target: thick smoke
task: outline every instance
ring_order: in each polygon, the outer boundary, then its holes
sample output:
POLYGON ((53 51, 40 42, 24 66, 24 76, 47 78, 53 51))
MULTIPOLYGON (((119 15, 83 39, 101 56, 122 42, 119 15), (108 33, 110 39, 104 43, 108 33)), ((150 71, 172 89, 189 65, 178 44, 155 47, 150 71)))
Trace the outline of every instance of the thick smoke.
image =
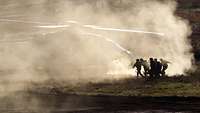
POLYGON ((0 0, 1 4, 0 9, 0 13, 1 17, 0 22, 0 44, 0 60, 1 80, 6 87, 2 89, 5 90, 16 88, 16 85, 11 85, 14 83, 41 82, 48 80, 63 81, 66 83, 70 83, 94 81, 102 81, 106 79, 111 79, 128 77, 134 75, 134 71, 130 68, 129 64, 137 58, 143 58, 148 59, 149 57, 162 58, 171 62, 168 71, 168 75, 183 74, 185 70, 191 67, 192 54, 190 52, 191 46, 187 38, 191 33, 190 27, 187 21, 175 15, 177 3, 173 1, 143 0, 58 0, 16 0, 0 0))

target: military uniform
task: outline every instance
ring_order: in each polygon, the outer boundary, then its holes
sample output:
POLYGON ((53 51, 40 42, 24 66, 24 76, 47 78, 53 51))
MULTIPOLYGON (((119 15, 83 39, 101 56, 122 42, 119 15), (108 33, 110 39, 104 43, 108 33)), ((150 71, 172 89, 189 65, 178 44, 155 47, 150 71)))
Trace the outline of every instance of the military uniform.
POLYGON ((161 73, 164 77, 165 75, 166 72, 165 72, 168 68, 168 63, 169 63, 171 62, 161 59, 160 60, 162 65, 162 69, 161 73))
POLYGON ((133 66, 134 69, 136 66, 137 72, 137 78, 138 78, 140 74, 143 78, 142 72, 141 74, 141 69, 142 65, 140 61, 138 60, 140 59, 136 59, 136 61, 134 65, 133 66))

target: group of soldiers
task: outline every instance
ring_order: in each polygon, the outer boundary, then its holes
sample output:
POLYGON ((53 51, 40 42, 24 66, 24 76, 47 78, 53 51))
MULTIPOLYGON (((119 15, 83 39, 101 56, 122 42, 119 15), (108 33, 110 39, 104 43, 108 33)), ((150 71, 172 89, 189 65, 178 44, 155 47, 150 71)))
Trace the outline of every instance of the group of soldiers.
POLYGON ((167 61, 162 59, 158 60, 155 58, 149 58, 149 63, 148 61, 141 58, 142 59, 136 59, 136 62, 133 64, 132 65, 133 68, 136 68, 137 72, 137 79, 140 76, 145 78, 149 77, 150 78, 158 78, 162 76, 165 76, 167 68, 168 68, 168 64, 171 63, 167 61), (141 72, 143 67, 144 71, 143 73, 141 72))

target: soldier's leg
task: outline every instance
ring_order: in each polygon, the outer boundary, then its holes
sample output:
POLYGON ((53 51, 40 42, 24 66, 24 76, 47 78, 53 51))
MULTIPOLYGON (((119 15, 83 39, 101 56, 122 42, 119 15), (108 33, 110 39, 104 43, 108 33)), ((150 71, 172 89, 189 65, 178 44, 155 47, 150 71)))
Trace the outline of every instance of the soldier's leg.
POLYGON ((158 78, 158 72, 156 70, 155 74, 155 78, 158 78))
POLYGON ((145 77, 148 77, 149 71, 149 69, 145 69, 145 77))
POLYGON ((156 78, 156 70, 153 70, 152 73, 152 77, 155 78, 156 78))
POLYGON ((138 68, 137 70, 137 78, 139 78, 139 73, 140 75, 138 68))
POLYGON ((142 74, 141 69, 140 68, 140 76, 144 78, 146 77, 142 74))
POLYGON ((137 70, 137 78, 139 78, 139 74, 137 70))
POLYGON ((166 72, 165 72, 167 68, 168 67, 163 67, 162 72, 162 76, 165 76, 166 72))
POLYGON ((152 70, 149 70, 149 74, 150 78, 153 78, 153 75, 152 70))
POLYGON ((144 74, 144 76, 147 77, 147 71, 145 69, 144 74))
POLYGON ((166 72, 166 69, 163 69, 162 77, 163 76, 167 75, 166 74, 165 70, 166 72))
POLYGON ((138 70, 140 76, 142 76, 141 69, 138 70))

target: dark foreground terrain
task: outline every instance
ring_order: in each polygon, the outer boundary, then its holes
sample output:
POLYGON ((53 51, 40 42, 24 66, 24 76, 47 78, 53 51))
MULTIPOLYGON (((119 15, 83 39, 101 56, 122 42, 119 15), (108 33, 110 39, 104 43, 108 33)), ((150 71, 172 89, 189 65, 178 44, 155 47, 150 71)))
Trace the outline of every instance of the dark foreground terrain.
POLYGON ((126 96, 128 97, 118 96, 94 96, 72 95, 55 95, 37 94, 19 93, 17 94, 8 96, 0 99, 1 102, 0 107, 0 112, 3 113, 196 113, 200 112, 200 98, 196 97, 172 97, 174 96, 168 97, 132 97, 126 96))
POLYGON ((168 77, 152 80, 139 79, 129 78, 122 80, 111 81, 107 81, 99 83, 91 83, 75 85, 68 85, 64 86, 54 82, 54 88, 49 86, 53 86, 48 80, 46 84, 35 84, 29 86, 32 88, 27 90, 26 93, 22 92, 14 93, 5 97, 0 98, 0 113, 200 113, 200 80, 199 73, 198 69, 196 72, 188 73, 189 76, 178 76, 168 77))

